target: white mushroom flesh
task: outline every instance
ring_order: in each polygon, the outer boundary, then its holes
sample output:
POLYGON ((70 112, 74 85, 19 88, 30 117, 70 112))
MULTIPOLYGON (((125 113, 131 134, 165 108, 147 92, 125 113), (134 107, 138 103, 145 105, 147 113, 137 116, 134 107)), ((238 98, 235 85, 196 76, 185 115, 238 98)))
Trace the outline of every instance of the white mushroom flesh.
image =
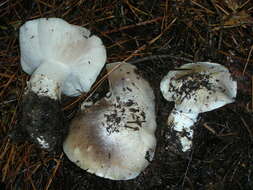
POLYGON ((114 63, 107 66, 108 71, 113 67, 122 64, 120 67, 109 75, 110 89, 110 94, 93 106, 82 111, 80 115, 72 121, 68 135, 63 145, 64 151, 70 160, 83 169, 98 176, 115 180, 126 180, 134 178, 140 174, 147 166, 154 156, 156 141, 154 134, 156 127, 154 96, 151 88, 147 82, 139 75, 135 72, 136 67, 126 63, 114 63))

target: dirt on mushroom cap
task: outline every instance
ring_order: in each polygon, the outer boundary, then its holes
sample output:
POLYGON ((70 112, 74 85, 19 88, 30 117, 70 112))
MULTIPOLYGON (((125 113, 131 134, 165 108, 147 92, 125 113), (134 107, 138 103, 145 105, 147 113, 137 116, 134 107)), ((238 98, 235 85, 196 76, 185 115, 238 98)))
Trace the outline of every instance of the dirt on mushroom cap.
POLYGON ((73 120, 70 127, 69 133, 64 143, 63 147, 66 154, 70 160, 83 169, 102 177, 117 180, 125 180, 132 179, 139 175, 147 166, 154 156, 156 141, 154 134, 156 126, 154 107, 154 98, 152 90, 147 82, 135 73, 136 67, 128 63, 119 63, 108 66, 108 72, 112 66, 121 66, 109 75, 110 89, 111 94, 98 102, 93 106, 84 110, 78 117, 73 120))

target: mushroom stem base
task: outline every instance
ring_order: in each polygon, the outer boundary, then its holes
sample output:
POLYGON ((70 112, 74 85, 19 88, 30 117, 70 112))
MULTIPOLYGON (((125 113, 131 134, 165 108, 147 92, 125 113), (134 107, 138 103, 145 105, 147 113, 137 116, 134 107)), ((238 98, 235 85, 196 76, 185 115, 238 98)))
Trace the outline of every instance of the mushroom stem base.
POLYGON ((194 132, 193 127, 195 122, 196 122, 198 115, 198 113, 186 113, 178 111, 175 107, 168 118, 168 124, 175 133, 179 140, 181 144, 182 151, 184 152, 189 151, 192 145, 193 133, 194 132))
POLYGON ((27 135, 22 139, 28 140, 37 145, 41 148, 49 151, 56 150, 61 147, 63 137, 65 133, 65 129, 63 121, 63 115, 61 111, 61 107, 58 101, 50 98, 46 96, 41 96, 36 94, 32 91, 28 90, 25 94, 23 98, 20 112, 17 125, 16 131, 9 135, 14 141, 20 139, 20 135, 15 134, 20 134, 27 135))

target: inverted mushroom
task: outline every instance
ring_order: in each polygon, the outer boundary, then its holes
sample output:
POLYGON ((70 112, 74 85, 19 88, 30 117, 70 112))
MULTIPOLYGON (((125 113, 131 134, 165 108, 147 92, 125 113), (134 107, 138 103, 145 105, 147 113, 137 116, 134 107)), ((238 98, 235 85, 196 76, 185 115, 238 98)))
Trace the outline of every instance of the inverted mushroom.
POLYGON ((106 61, 106 51, 101 40, 96 35, 91 35, 89 30, 79 26, 72 25, 61 19, 57 18, 41 18, 26 22, 20 29, 20 40, 21 62, 22 69, 30 75, 32 75, 27 87, 23 100, 21 119, 20 124, 25 132, 27 132, 31 140, 42 148, 50 150, 59 142, 59 134, 58 130, 62 130, 63 126, 59 102, 62 93, 68 96, 77 96, 83 92, 87 92, 96 79, 106 61))
POLYGON ((126 180, 134 178, 140 174, 147 166, 152 159, 155 151, 156 141, 154 134, 156 128, 155 107, 153 91, 148 83, 140 75, 136 73, 136 67, 128 63, 115 63, 106 65, 109 72, 113 67, 121 65, 119 68, 111 73, 108 78, 110 86, 110 91, 107 96, 91 107, 82 111, 71 123, 68 135, 63 146, 64 151, 70 160, 83 169, 102 177, 115 180, 126 180))
POLYGON ((197 63, 190 63, 183 65, 174 71, 170 71, 161 81, 160 88, 163 95, 166 100, 175 102, 175 106, 168 119, 168 124, 176 133, 182 145, 182 151, 188 151, 192 145, 193 131, 192 127, 196 121, 199 113, 207 112, 218 108, 234 101, 237 91, 237 83, 232 78, 228 70, 223 66, 217 63, 203 62, 199 62, 197 63))

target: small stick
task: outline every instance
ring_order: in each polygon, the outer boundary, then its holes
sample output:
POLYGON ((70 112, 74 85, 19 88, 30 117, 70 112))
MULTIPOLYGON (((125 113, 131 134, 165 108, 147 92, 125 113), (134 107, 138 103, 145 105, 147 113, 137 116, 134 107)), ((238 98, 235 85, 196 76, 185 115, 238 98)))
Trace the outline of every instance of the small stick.
POLYGON ((113 29, 108 31, 102 32, 102 34, 109 34, 113 33, 118 32, 129 29, 134 28, 137 26, 140 26, 150 24, 154 22, 160 21, 165 17, 159 17, 149 20, 145 21, 130 25, 122 26, 123 27, 113 29))
MULTIPOLYGON (((150 60, 157 59, 166 58, 170 58, 178 60, 182 60, 188 62, 192 62, 192 60, 187 58, 177 56, 169 55, 152 55, 150 56, 149 56, 141 58, 131 61, 129 61, 129 63, 134 64, 150 60)), ((180 70, 182 70, 181 68, 180 70)))
POLYGON ((252 82, 252 101, 251 104, 252 102, 251 109, 253 112, 253 74, 251 78, 252 79, 251 84, 252 82))
POLYGON ((243 71, 242 75, 244 75, 245 72, 249 62, 253 49, 253 45, 252 45, 248 55, 246 63, 244 68, 243 71))
POLYGON ((181 186, 183 190, 184 188, 186 178, 187 180, 187 176, 190 166, 190 165, 192 161, 194 151, 193 147, 192 150, 189 161, 188 162, 186 170, 184 176, 183 181, 181 186))
MULTIPOLYGON (((86 94, 82 95, 74 101, 68 105, 63 108, 64 111, 81 100, 85 97, 84 101, 87 101, 95 92, 106 79, 110 74, 111 73, 115 70, 121 66, 121 64, 119 64, 113 68, 105 75, 92 87, 91 92, 87 97, 86 94)), ((149 45, 151 45, 157 41, 164 33, 166 31, 176 22, 177 18, 174 18, 171 22, 166 28, 166 29, 157 36, 151 40, 146 44, 143 45, 137 49, 126 58, 122 61, 121 62, 123 63, 128 61, 136 55, 136 53, 137 53, 143 50, 149 45)))
POLYGON ((211 127, 206 124, 208 123, 205 123, 202 125, 212 133, 215 135, 216 135, 216 134, 215 130, 211 128, 211 127))
POLYGON ((53 178, 54 178, 57 171, 60 165, 63 155, 63 152, 60 156, 59 160, 55 160, 57 164, 56 165, 51 176, 50 177, 46 186, 45 190, 48 190, 52 182, 53 178))
POLYGON ((251 130, 250 129, 250 128, 246 122, 241 116, 240 118, 241 120, 248 132, 251 140, 253 141, 253 135, 251 130))

